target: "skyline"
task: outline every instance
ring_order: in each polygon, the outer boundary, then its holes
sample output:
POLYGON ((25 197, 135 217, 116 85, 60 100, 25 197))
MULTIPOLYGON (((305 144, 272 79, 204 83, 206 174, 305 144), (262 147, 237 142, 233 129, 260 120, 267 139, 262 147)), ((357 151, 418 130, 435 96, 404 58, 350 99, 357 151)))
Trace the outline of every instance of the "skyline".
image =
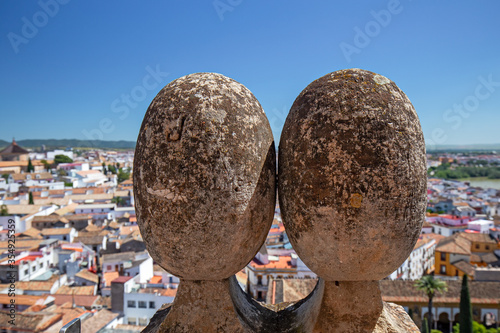
POLYGON ((500 8, 499 2, 485 1, 480 3, 456 2, 452 7, 427 1, 379 1, 372 3, 350 3, 332 4, 325 1, 309 4, 296 1, 266 3, 237 0, 193 1, 191 6, 181 3, 88 2, 82 3, 66 0, 42 0, 28 3, 5 1, 0 3, 0 52, 5 60, 1 63, 0 94, 3 124, 0 139, 90 139, 136 141, 142 119, 150 102, 163 86, 178 77, 197 72, 217 72, 235 79, 253 92, 264 108, 277 142, 288 111, 297 95, 312 81, 330 72, 346 68, 363 68, 383 75, 394 81, 410 98, 419 116, 427 145, 499 144, 500 134, 496 125, 500 120, 500 66, 498 38, 500 22, 494 17, 500 8))

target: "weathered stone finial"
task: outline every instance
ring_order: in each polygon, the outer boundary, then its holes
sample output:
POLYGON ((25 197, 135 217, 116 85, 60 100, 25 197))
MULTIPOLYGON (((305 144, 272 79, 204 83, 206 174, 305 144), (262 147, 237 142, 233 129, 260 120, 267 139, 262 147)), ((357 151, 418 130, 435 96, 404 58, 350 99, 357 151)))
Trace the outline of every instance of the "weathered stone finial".
POLYGON ((255 97, 242 85, 222 75, 207 73, 189 75, 171 82, 155 98, 147 111, 138 140, 134 162, 134 187, 139 226, 151 255, 163 268, 182 278, 178 293, 172 306, 154 317, 146 332, 259 332, 267 333, 291 332, 419 332, 401 307, 382 302, 378 281, 396 269, 406 259, 419 235, 425 210, 426 175, 424 142, 418 118, 409 100, 393 82, 380 75, 357 69, 331 73, 311 83, 298 97, 293 105, 282 132, 279 154, 279 189, 281 210, 287 232, 299 256, 321 278, 312 293, 304 299, 277 311, 262 306, 242 291, 233 275, 251 259, 263 243, 273 218, 275 199, 275 155, 271 131, 265 115, 255 97))
POLYGON ((244 267, 253 257, 264 242, 273 219, 276 196, 275 182, 276 174, 276 159, 272 133, 266 117, 258 101, 249 90, 239 83, 220 74, 200 73, 178 78, 162 89, 149 106, 140 130, 134 161, 134 190, 139 226, 150 254, 164 269, 181 278, 178 294, 169 313, 159 331, 186 332, 241 332, 242 328, 230 297, 228 279, 244 267))
POLYGON ((400 266, 409 255, 420 233, 426 206, 426 168, 424 140, 417 114, 405 94, 390 80, 380 75, 360 69, 349 69, 328 74, 310 84, 296 99, 286 120, 280 141, 279 154, 279 200, 285 227, 295 250, 307 266, 326 281, 323 300, 315 332, 373 332, 383 312, 383 306, 377 281, 388 275, 400 266))

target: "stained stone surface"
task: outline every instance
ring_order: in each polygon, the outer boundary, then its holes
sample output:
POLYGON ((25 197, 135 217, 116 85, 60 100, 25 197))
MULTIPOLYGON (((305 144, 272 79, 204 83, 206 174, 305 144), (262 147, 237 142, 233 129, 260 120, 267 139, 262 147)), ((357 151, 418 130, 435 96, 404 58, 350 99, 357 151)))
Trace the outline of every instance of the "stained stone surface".
POLYGON ((374 333, 420 333, 420 331, 416 325, 406 312, 403 307, 393 303, 384 302, 384 305, 382 313, 373 332, 374 333))
POLYGON ((382 313, 383 305, 378 281, 342 281, 338 282, 326 281, 319 315, 313 333, 342 333, 346 332, 355 333, 371 333, 374 329, 382 313))
POLYGON ((276 174, 276 160, 272 132, 266 117, 259 103, 250 91, 241 84, 220 74, 208 73, 196 73, 176 79, 163 88, 153 100, 144 117, 137 143, 134 161, 134 189, 139 226, 150 254, 165 270, 186 280, 221 280, 235 274, 251 260, 263 243, 273 219, 276 196, 275 184, 276 174))
POLYGON ((230 294, 229 279, 225 279, 221 281, 181 281, 176 297, 169 312, 159 327, 158 332, 193 333, 220 332, 232 332, 237 333, 250 332, 245 330, 234 309, 230 294))
POLYGON ((279 155, 279 181, 278 187, 281 211, 287 233, 296 252, 310 269, 326 280, 341 281, 380 280, 398 268, 408 256, 418 238, 424 218, 426 203, 426 170, 425 145, 418 117, 409 99, 392 81, 380 75, 360 69, 349 69, 330 73, 313 82, 301 92, 295 101, 286 120, 280 140, 279 155))

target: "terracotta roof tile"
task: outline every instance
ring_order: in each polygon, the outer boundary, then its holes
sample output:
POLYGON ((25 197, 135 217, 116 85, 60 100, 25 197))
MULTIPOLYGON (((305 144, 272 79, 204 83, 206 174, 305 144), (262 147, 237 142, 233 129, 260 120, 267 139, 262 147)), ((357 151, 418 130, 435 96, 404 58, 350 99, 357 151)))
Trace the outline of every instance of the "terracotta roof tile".
MULTIPOLYGON (((16 315, 16 326, 21 327, 28 332, 40 332, 48 328, 54 324, 62 319, 62 314, 54 313, 21 313, 17 312, 16 315)), ((5 311, 0 311, 0 329, 10 330, 12 327, 8 322, 10 319, 10 314, 5 311)))
POLYGON ((93 305, 97 302, 101 296, 91 295, 70 295, 57 294, 53 295, 50 295, 55 298, 55 299, 54 303, 57 305, 61 305, 68 302, 74 303, 76 306, 80 306, 84 307, 88 309, 91 309, 93 305))
POLYGON ((43 229, 41 233, 44 236, 48 236, 65 235, 69 235, 73 229, 74 228, 45 228, 47 229, 43 229))
POLYGON ((95 274, 85 269, 83 269, 74 276, 93 282, 97 284, 99 279, 99 277, 95 274))
POLYGON ((62 286, 56 291, 56 295, 94 295, 96 290, 95 286, 78 286, 74 287, 66 286, 62 286))
POLYGON ((460 234, 455 234, 445 238, 440 241, 436 247, 436 251, 459 254, 470 255, 471 253, 471 245, 470 241, 466 239, 458 236, 460 234))
POLYGON ((96 333, 108 324, 113 320, 120 314, 114 313, 105 309, 103 309, 98 312, 92 317, 84 321, 82 325, 82 332, 89 333, 96 333))
MULTIPOLYGON (((415 281, 407 280, 397 280, 393 281, 389 280, 382 280, 380 283, 380 287, 384 301, 397 302, 396 299, 404 299, 409 302, 420 302, 427 303, 428 299, 424 292, 418 290, 414 287, 415 281)), ((491 296, 500 295, 500 282, 469 281, 469 287, 472 304, 500 304, 500 298, 491 296)), ((448 291, 443 294, 437 294, 434 298, 434 302, 437 303, 448 301, 458 303, 460 298, 461 282, 460 280, 450 280, 452 281, 447 281, 448 291)))
POLYGON ((461 271, 468 275, 472 277, 474 277, 475 270, 475 266, 473 265, 472 265, 464 260, 460 260, 451 264, 461 271))
POLYGON ((472 242, 486 243, 496 245, 497 243, 489 234, 479 233, 459 233, 460 237, 464 238, 472 242))
POLYGON ((51 289, 59 278, 59 276, 54 274, 51 278, 45 281, 35 281, 37 280, 29 281, 17 281, 16 284, 16 289, 23 290, 23 291, 27 290, 36 291, 43 291, 50 292, 51 289))

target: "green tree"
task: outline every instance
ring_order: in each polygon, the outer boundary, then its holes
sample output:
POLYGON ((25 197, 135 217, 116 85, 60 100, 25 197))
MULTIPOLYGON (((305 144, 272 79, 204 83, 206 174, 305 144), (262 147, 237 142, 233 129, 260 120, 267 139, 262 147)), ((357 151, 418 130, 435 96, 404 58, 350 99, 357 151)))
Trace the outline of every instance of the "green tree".
POLYGON ((46 171, 50 171, 50 165, 47 160, 43 159, 42 158, 41 162, 44 166, 46 171))
POLYGON ((105 175, 107 172, 106 167, 106 163, 104 162, 102 162, 102 171, 105 175))
POLYGON ((56 155, 54 158, 54 163, 57 165, 63 163, 71 163, 74 161, 71 158, 65 155, 56 155))
POLYGON ((113 174, 117 174, 117 170, 116 170, 115 166, 111 165, 108 165, 107 169, 113 174))
POLYGON ((8 210, 6 204, 5 206, 4 204, 0 206, 0 216, 9 216, 8 210))
POLYGON ((436 293, 441 293, 447 290, 447 285, 445 281, 436 278, 432 275, 423 276, 423 277, 416 281, 415 286, 418 290, 423 290, 428 297, 429 301, 428 302, 428 313, 429 317, 428 328, 429 332, 431 330, 432 318, 432 313, 433 299, 436 293))
POLYGON ((1 177, 5 179, 7 181, 8 181, 9 175, 10 174, 2 174, 2 176, 1 177))
POLYGON ((487 333, 485 326, 475 321, 473 321, 472 324, 472 330, 468 332, 477 333, 487 333))
POLYGON ((429 327, 427 318, 425 317, 422 324, 421 333, 429 333, 429 327))
POLYGON ((29 192, 29 205, 34 205, 34 201, 32 192, 29 192))
POLYGON ((116 204, 117 206, 121 207, 125 205, 125 200, 121 197, 113 197, 111 201, 111 202, 116 204))
POLYGON ((472 333, 472 308, 470 300, 470 295, 468 285, 468 276, 464 274, 462 281, 461 293, 460 298, 460 316, 459 320, 460 326, 460 333, 472 333))
MULTIPOLYGON (((472 324, 472 330, 469 332, 476 333, 499 333, 500 331, 500 329, 490 328, 492 329, 486 329, 485 326, 475 321, 473 321, 472 324)), ((453 333, 460 333, 460 324, 458 323, 454 326, 453 327, 453 333)))
POLYGON ((120 169, 118 173, 118 182, 120 183, 124 181, 129 179, 130 177, 130 172, 127 172, 122 169, 120 169))
POLYGON ((27 172, 29 172, 29 173, 34 171, 34 167, 32 163, 31 159, 30 157, 28 161, 27 172))

